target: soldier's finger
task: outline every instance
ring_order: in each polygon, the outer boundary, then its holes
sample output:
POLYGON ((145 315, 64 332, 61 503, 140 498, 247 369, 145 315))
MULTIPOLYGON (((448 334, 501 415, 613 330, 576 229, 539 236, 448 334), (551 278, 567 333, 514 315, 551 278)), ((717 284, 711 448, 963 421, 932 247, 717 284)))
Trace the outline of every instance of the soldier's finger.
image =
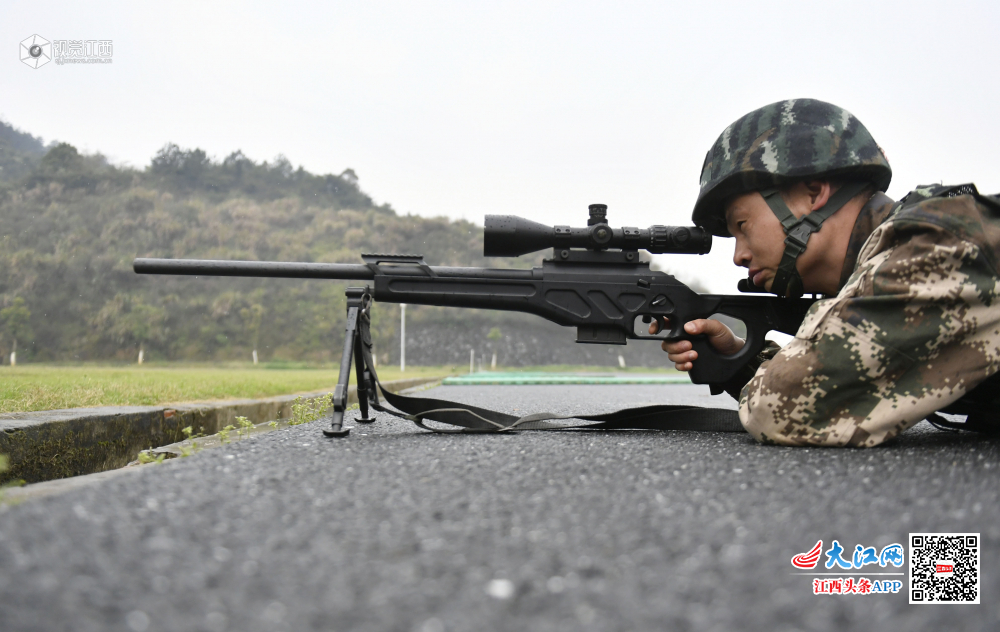
POLYGON ((687 340, 681 340, 679 341, 666 341, 661 344, 661 348, 668 353, 681 353, 692 349, 692 343, 687 340))
POLYGON ((730 328, 720 321, 712 319, 699 319, 685 324, 685 331, 690 334, 695 335, 703 334, 712 337, 721 337, 726 338, 735 336, 730 328))
POLYGON ((690 351, 683 353, 668 353, 668 359, 676 363, 692 362, 697 359, 698 355, 696 351, 690 351))
POLYGON ((696 319, 685 324, 684 328, 687 333, 692 335, 709 334, 714 334, 718 332, 717 325, 723 325, 718 321, 707 319, 696 319))

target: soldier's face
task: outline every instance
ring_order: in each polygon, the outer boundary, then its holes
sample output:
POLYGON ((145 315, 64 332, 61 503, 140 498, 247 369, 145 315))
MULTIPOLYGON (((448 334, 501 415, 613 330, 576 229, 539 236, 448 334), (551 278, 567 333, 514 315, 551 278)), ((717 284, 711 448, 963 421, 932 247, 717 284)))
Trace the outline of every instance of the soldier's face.
POLYGON ((726 204, 726 219, 729 232, 735 237, 734 263, 738 266, 748 268, 750 277, 755 285, 770 289, 783 253, 785 234, 778 219, 758 192, 751 192, 733 198, 726 204))

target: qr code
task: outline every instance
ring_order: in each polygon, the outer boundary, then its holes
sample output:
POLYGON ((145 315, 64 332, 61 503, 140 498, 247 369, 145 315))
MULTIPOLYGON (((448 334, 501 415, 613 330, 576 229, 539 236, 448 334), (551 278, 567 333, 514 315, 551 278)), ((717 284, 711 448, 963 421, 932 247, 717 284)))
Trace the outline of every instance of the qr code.
POLYGON ((925 533, 910 533, 909 590, 910 594, 909 604, 980 604, 980 533, 955 533, 947 534, 925 533))

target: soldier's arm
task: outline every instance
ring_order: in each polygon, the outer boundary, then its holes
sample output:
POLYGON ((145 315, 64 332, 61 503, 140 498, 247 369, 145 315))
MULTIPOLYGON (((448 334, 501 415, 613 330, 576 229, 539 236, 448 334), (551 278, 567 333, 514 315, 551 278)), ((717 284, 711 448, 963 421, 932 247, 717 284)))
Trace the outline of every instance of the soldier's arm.
POLYGON ((997 273, 977 246, 932 224, 889 222, 876 229, 861 255, 857 269, 837 297, 815 304, 794 339, 761 367, 741 392, 740 417, 746 429, 760 441, 787 445, 874 446, 894 436, 965 394, 996 370, 1000 356, 1000 308, 997 273))

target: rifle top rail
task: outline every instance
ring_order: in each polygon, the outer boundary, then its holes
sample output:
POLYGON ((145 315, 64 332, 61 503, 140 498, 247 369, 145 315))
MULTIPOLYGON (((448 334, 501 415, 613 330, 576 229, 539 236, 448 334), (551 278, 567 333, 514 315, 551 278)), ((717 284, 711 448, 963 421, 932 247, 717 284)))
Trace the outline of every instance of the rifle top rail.
MULTIPOLYGON (((135 273, 198 276, 225 276, 343 280, 374 280, 376 271, 369 264, 313 263, 180 259, 138 258, 132 263, 135 273)), ((503 269, 415 265, 409 262, 394 264, 390 261, 375 266, 381 271, 387 272, 394 276, 485 278, 512 279, 533 279, 535 273, 529 269, 503 269)))

